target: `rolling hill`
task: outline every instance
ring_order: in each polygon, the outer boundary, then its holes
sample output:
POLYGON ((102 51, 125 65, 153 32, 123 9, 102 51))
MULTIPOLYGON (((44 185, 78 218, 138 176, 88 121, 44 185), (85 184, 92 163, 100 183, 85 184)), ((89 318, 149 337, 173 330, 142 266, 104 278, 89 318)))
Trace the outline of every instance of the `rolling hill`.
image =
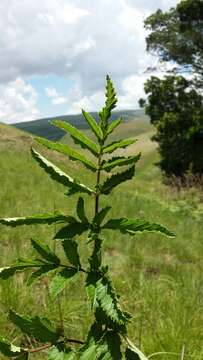
MULTIPOLYGON (((51 140, 59 140, 63 136, 63 132, 59 129, 54 128, 50 123, 53 119, 59 119, 65 121, 67 121, 73 125, 79 128, 83 129, 87 129, 87 125, 81 113, 76 115, 66 115, 40 119, 27 122, 24 122, 13 124, 16 128, 23 130, 35 135, 45 137, 51 140)), ((123 118, 125 122, 140 119, 145 117, 143 111, 144 110, 126 110, 124 111, 115 111, 112 116, 112 120, 119 117, 123 118)), ((91 115, 98 121, 98 113, 92 111, 91 115)))

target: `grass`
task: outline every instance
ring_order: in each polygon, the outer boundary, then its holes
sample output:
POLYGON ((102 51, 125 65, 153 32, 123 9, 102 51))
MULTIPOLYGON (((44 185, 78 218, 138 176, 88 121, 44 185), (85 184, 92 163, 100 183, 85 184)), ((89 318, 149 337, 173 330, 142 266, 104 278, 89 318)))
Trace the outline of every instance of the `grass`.
MULTIPOLYGON (((185 345, 185 360, 203 360, 203 280, 202 276, 203 266, 202 254, 203 250, 203 206, 200 200, 202 195, 195 189, 177 191, 163 184, 160 172, 154 164, 158 159, 156 144, 151 142, 150 138, 153 130, 147 121, 140 120, 122 125, 115 135, 115 138, 130 136, 137 136, 138 142, 129 148, 129 154, 142 151, 143 155, 137 167, 137 176, 130 182, 124 184, 114 191, 110 197, 103 197, 103 204, 112 204, 112 216, 140 217, 163 224, 176 233, 176 237, 172 239, 155 234, 139 235, 135 237, 125 236, 115 232, 106 232, 104 245, 105 261, 110 267, 115 285, 121 295, 122 306, 133 314, 133 320, 129 328, 130 337, 147 355, 161 352, 151 359, 181 359, 180 354, 185 345), (169 351, 174 354, 162 354, 169 351)), ((9 126, 0 125, 0 197, 1 201, 0 216, 20 216, 59 209, 72 215, 73 199, 63 195, 64 187, 52 181, 38 166, 31 157, 29 149, 33 142, 30 136, 9 126)), ((38 314, 49 317, 58 324, 59 314, 58 303, 50 301, 47 278, 43 278, 31 288, 26 288, 26 275, 18 274, 13 280, 0 282, 0 333, 19 344, 20 335, 7 320, 7 311, 12 308, 21 313, 38 314)), ((37 226, 9 229, 0 226, 0 267, 10 264, 18 257, 25 257, 32 254, 29 242, 31 237, 38 238, 54 246, 52 238, 54 231, 54 226, 37 226)), ((62 302, 65 328, 68 336, 83 339, 86 335, 90 317, 89 305, 81 287, 75 281, 65 290, 62 302)), ((69 173, 89 185, 93 182, 91 176, 74 162, 66 161, 64 157, 39 149, 43 153, 69 173)), ((88 251, 85 239, 81 237, 79 241, 83 262, 87 261, 88 251)), ((89 217, 93 212, 89 199, 85 198, 89 217)), ((32 339, 24 338, 23 342, 27 346, 32 339)), ((32 359, 44 359, 39 354, 32 359)), ((57 243, 57 251, 61 252, 60 243, 57 243)), ((67 136, 62 141, 71 141, 67 136)), ((83 281, 82 276, 79 281, 83 281)))

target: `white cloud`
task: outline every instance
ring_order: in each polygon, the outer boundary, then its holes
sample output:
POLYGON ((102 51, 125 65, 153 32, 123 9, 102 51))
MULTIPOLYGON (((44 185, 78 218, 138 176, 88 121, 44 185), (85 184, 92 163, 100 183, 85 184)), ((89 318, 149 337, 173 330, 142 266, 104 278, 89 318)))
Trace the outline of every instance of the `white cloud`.
POLYGON ((58 94, 55 88, 53 86, 51 87, 46 87, 45 90, 47 96, 51 98, 59 97, 58 96, 58 94))
MULTIPOLYGON (((119 108, 122 109, 134 109, 139 106, 138 103, 140 98, 145 98, 146 96, 145 92, 144 91, 144 84, 149 77, 150 76, 146 73, 141 73, 143 74, 138 74, 130 76, 124 79, 123 83, 122 81, 123 95, 118 99, 120 100, 119 104, 119 108)), ((154 71, 152 76, 157 76, 157 77, 161 78, 165 77, 163 72, 154 71)))
POLYGON ((12 123, 19 122, 36 119, 39 115, 39 112, 37 108, 37 94, 31 85, 25 83, 24 79, 18 78, 14 81, 10 82, 5 86, 0 86, 0 121, 8 123, 12 123))
MULTIPOLYGON (((0 39, 1 56, 0 61, 0 82, 13 80, 18 76, 27 76, 37 74, 46 74, 53 73, 65 76, 76 74, 81 78, 81 86, 87 89, 100 88, 104 74, 109 73, 119 79, 136 72, 142 58, 146 56, 144 52, 145 48, 145 32, 143 28, 143 20, 147 13, 146 8, 150 9, 151 2, 136 0, 99 0, 95 1, 69 0, 29 0, 29 2, 21 2, 19 7, 19 0, 1 0, 0 7, 0 31, 3 35, 0 39)), ((157 7, 164 2, 160 0, 155 2, 157 7)), ((165 0, 164 4, 170 4, 172 0, 165 0)))
POLYGON ((125 0, 126 3, 132 7, 138 8, 143 10, 148 13, 153 11, 153 12, 160 8, 160 9, 165 10, 166 10, 176 5, 178 1, 176 0, 136 0, 125 0))
POLYGON ((82 96, 81 91, 76 89, 75 90, 72 94, 73 95, 68 98, 67 106, 67 110, 68 108, 67 114, 76 114, 81 112, 81 109, 85 109, 87 111, 92 111, 97 110, 102 108, 104 100, 104 96, 103 91, 99 91, 89 96, 82 96))
MULTIPOLYGON (((139 84, 143 84, 143 72, 148 66, 153 64, 154 60, 145 52, 145 31, 143 27, 143 21, 146 16, 160 7, 165 9, 179 2, 175 0, 85 0, 31 0, 27 1, 11 0, 0 0, 0 32, 4 35, 0 37, 0 80, 1 88, 7 89, 14 87, 16 92, 16 78, 22 78, 25 85, 31 76, 53 74, 71 79, 75 85, 67 94, 58 93, 54 87, 46 89, 46 94, 51 100, 53 105, 67 104, 68 113, 80 111, 81 106, 86 106, 88 110, 95 110, 102 104, 105 74, 110 74, 122 101, 123 107, 136 107, 137 99, 143 92, 139 84)), ((3 107, 1 99, 1 111, 4 111, 5 119, 9 114, 8 103, 12 97, 9 92, 7 103, 7 107, 3 107)), ((25 119, 25 104, 22 99, 22 118, 25 119)), ((30 119, 35 113, 27 114, 26 120, 30 119)), ((36 98, 32 109, 36 109, 36 98)), ((21 88, 21 93, 15 94, 23 97, 21 88)))
POLYGON ((130 6, 124 1, 122 3, 122 10, 119 15, 118 18, 122 26, 128 31, 133 33, 136 38, 133 38, 133 40, 137 40, 138 37, 141 37, 142 42, 143 41, 145 36, 145 32, 143 27, 144 15, 142 9, 138 8, 134 8, 130 6))
POLYGON ((50 98, 51 98, 53 106, 54 105, 60 105, 66 103, 67 101, 66 97, 62 96, 59 94, 58 93, 54 87, 53 86, 51 87, 46 87, 45 90, 46 95, 50 98))
POLYGON ((67 114, 76 114, 81 112, 81 109, 87 109, 85 110, 90 111, 101 108, 102 107, 104 100, 104 96, 103 91, 99 91, 89 96, 83 96, 82 92, 79 85, 78 87, 77 83, 68 93, 69 94, 64 94, 58 93, 54 87, 46 87, 45 90, 46 95, 51 99, 52 105, 58 105, 65 104, 67 108, 67 114))
POLYGON ((86 18, 90 16, 90 11, 82 6, 77 6, 74 1, 66 0, 33 0, 25 1, 11 0, 1 0, 0 5, 0 31, 3 35, 0 39, 1 54, 4 54, 0 58, 0 82, 6 82, 14 79, 19 76, 27 76, 35 74, 47 74, 52 72, 58 74, 67 74, 66 62, 72 63, 72 59, 78 54, 80 55, 84 52, 89 50, 92 45, 91 36, 87 36, 87 33, 82 34, 82 27, 86 18))
POLYGON ((120 102, 119 107, 122 109, 133 109, 138 106, 138 102, 140 98, 145 96, 144 94, 143 85, 147 78, 147 76, 145 75, 137 74, 139 75, 134 75, 130 76, 123 81, 122 83, 123 93, 125 94, 120 97, 120 102))
POLYGON ((86 9, 76 7, 73 3, 67 2, 66 3, 62 2, 62 5, 60 9, 58 9, 58 19, 63 22, 67 24, 72 24, 76 22, 81 18, 85 16, 89 15, 89 11, 85 10, 86 9))

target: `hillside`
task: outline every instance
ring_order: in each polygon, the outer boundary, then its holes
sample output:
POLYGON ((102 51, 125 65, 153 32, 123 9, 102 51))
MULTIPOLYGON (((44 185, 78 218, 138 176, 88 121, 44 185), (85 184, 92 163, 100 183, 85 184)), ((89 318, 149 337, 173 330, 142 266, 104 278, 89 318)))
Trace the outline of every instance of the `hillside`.
MULTIPOLYGON (((133 181, 127 182, 114 191, 109 198, 103 196, 102 205, 112 205, 111 216, 119 217, 143 218, 163 224, 176 233, 176 238, 169 238, 154 234, 139 235, 135 237, 125 236, 118 233, 108 233, 104 242, 105 262, 111 268, 114 283, 120 294, 124 309, 132 313, 133 319, 129 329, 130 338, 147 354, 159 352, 171 352, 180 354, 183 344, 186 344, 186 359, 202 360, 203 331, 202 327, 203 317, 203 292, 202 273, 203 263, 202 259, 203 247, 202 237, 203 229, 203 206, 200 193, 196 189, 177 191, 163 184, 160 171, 154 164, 158 159, 156 144, 150 140, 154 130, 149 122, 141 120, 131 121, 120 126, 112 139, 135 135, 139 141, 127 149, 129 154, 142 151, 142 157, 137 167, 137 173, 133 181)), ((65 188, 61 185, 52 181, 49 177, 33 160, 29 149, 33 144, 38 150, 72 176, 90 185, 95 182, 91 175, 83 168, 65 157, 45 150, 40 146, 35 144, 29 134, 11 126, 0 124, 0 176, 1 180, 0 193, 0 216, 10 217, 50 211, 57 209, 73 215, 73 205, 77 198, 64 196, 65 188)), ((50 317, 54 322, 58 322, 58 304, 50 300, 46 278, 43 278, 31 288, 26 288, 26 275, 19 274, 11 281, 0 281, 0 333, 18 341, 19 334, 8 321, 7 314, 9 309, 13 308, 20 313, 35 314, 50 317)), ((10 229, 0 226, 0 267, 7 266, 15 261, 16 257, 27 257, 27 254, 33 255, 30 247, 30 238, 41 239, 53 247, 53 234, 55 230, 53 226, 35 226, 10 229)), ((89 307, 81 288, 73 282, 65 292, 62 301, 62 309, 65 315, 66 331, 70 337, 85 338, 90 315, 89 307)), ((82 237, 78 240, 80 253, 86 253, 82 259, 85 264, 88 256, 86 239, 82 237)), ((88 216, 92 216, 92 208, 88 197, 84 197, 88 216)), ((70 143, 70 139, 65 135, 62 141, 70 143)), ((172 359, 171 355, 164 355, 163 360, 172 359)), ((60 243, 57 242, 57 252, 61 251, 60 243)), ((43 360, 39 355, 32 359, 43 360)), ((30 339, 24 339, 25 343, 29 345, 30 339)))
MULTIPOLYGON (((69 115, 53 117, 40 119, 32 121, 12 124, 17 128, 28 132, 35 135, 45 137, 51 140, 59 140, 63 136, 63 132, 59 129, 55 128, 49 123, 56 118, 65 121, 67 121, 72 124, 79 128, 83 129, 87 129, 87 125, 81 113, 76 115, 69 115)), ((123 111, 115 111, 112 116, 112 120, 119 117, 123 117, 124 121, 127 122, 133 120, 138 120, 145 117, 142 110, 127 110, 123 111)), ((90 114, 98 121, 98 114, 94 112, 90 114)))
POLYGON ((0 146, 1 152, 4 148, 7 151, 12 150, 17 147, 20 148, 27 148, 31 145, 32 141, 32 139, 30 135, 22 131, 15 128, 15 127, 0 123, 0 146))

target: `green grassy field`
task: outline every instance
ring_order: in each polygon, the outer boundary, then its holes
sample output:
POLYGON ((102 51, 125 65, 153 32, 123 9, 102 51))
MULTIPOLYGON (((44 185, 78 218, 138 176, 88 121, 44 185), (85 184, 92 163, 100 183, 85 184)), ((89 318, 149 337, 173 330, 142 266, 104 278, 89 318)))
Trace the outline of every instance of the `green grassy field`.
MULTIPOLYGON (((114 190, 111 196, 103 198, 103 204, 113 206, 111 215, 118 217, 138 217, 161 223, 177 234, 174 239, 155 234, 147 234, 130 237, 111 232, 106 233, 106 240, 104 244, 105 263, 109 265, 115 285, 120 294, 122 306, 133 314, 133 320, 129 328, 129 334, 132 340, 148 355, 160 352, 151 359, 181 359, 181 349, 185 346, 185 360, 193 359, 198 360, 203 359, 203 223, 203 198, 201 193, 194 189, 178 191, 163 184, 160 172, 154 164, 158 159, 156 144, 151 142, 150 138, 153 133, 153 129, 146 120, 133 121, 122 125, 113 137, 137 136, 137 143, 128 148, 130 154, 142 151, 142 157, 137 167, 137 174, 131 182, 127 182, 114 190), (169 352, 174 354, 163 354, 162 352, 169 352)), ((63 186, 52 181, 35 162, 31 157, 29 149, 34 142, 29 135, 11 127, 0 124, 0 217, 20 216, 57 209, 72 215, 76 198, 64 196, 65 190, 63 186)), ((59 316, 58 303, 50 300, 47 278, 43 278, 31 288, 26 287, 26 275, 19 274, 12 280, 0 282, 0 334, 15 340, 15 344, 19 344, 20 335, 7 320, 7 313, 10 307, 21 313, 38 314, 50 317, 53 321, 58 322, 59 316)), ((40 239, 54 246, 52 238, 55 231, 54 226, 39 225, 12 229, 0 226, 0 267, 10 264, 18 257, 26 257, 33 254, 29 244, 31 237, 40 239)), ((91 315, 88 302, 81 286, 73 282, 65 291, 61 299, 66 333, 68 337, 85 338, 91 315)), ((74 162, 70 162, 63 157, 34 146, 68 173, 89 185, 95 181, 88 173, 74 162)), ((79 241, 80 251, 83 256, 83 261, 87 263, 88 251, 85 238, 81 237, 79 241)), ((94 213, 89 199, 85 198, 89 217, 94 213)), ((32 339, 24 338, 22 343, 28 346, 32 339)), ((43 355, 38 355, 32 359, 44 359, 43 355)), ((60 241, 57 245, 57 252, 61 252, 60 241)), ((70 138, 66 136, 61 140, 70 142, 70 138)))

